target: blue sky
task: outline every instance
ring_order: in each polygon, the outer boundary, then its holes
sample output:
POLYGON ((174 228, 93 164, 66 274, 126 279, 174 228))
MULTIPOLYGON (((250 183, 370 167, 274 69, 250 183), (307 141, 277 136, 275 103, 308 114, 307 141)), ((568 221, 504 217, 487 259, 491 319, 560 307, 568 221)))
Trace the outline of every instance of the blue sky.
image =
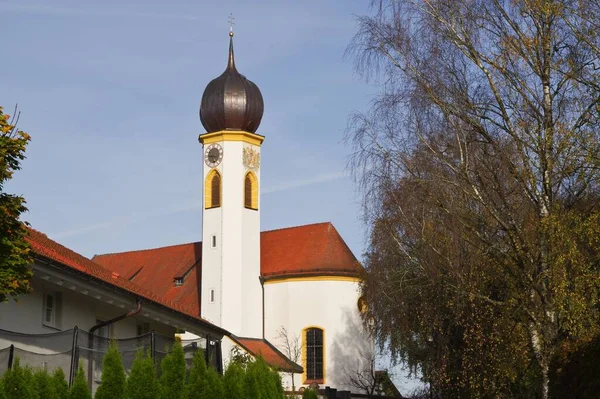
POLYGON ((353 72, 351 60, 343 60, 344 51, 356 29, 355 15, 368 12, 365 1, 279 1, 160 1, 0 0, 2 49, 5 55, 0 78, 0 102, 8 113, 17 102, 22 113, 19 126, 33 136, 22 169, 7 188, 26 197, 30 211, 25 217, 35 228, 84 255, 153 247, 200 240, 201 234, 201 185, 202 149, 196 138, 203 130, 198 117, 198 107, 205 85, 225 68, 228 44, 228 15, 235 13, 235 50, 238 69, 261 88, 265 101, 265 114, 258 132, 266 137, 262 153, 262 230, 331 220, 359 258, 365 243, 358 196, 345 168, 349 148, 342 142, 348 114, 366 107, 375 89, 362 83, 353 72))
POLYGON ((235 52, 237 69, 260 87, 265 101, 265 113, 258 133, 266 136, 261 158, 262 198, 261 206, 262 230, 331 220, 359 259, 365 248, 365 232, 360 217, 360 199, 345 167, 350 149, 342 142, 349 113, 366 109, 377 88, 363 83, 353 72, 352 60, 343 60, 344 52, 357 29, 355 16, 369 12, 367 0, 260 1, 118 0, 91 1, 73 0, 0 0, 3 61, 0 67, 0 103, 8 113, 17 102, 22 113, 19 126, 33 137, 22 169, 7 186, 7 191, 25 195, 30 212, 23 218, 50 237, 85 256, 197 241, 201 240, 202 149, 196 138, 203 132, 197 111, 205 85, 225 69, 228 45, 228 14, 235 15, 235 52))

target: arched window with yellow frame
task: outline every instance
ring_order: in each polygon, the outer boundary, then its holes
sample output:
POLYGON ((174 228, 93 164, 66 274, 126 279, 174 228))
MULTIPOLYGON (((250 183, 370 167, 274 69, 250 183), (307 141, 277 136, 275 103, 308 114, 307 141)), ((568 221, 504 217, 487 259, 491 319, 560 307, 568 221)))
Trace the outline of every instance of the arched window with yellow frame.
POLYGON ((245 174, 244 183, 244 204, 245 208, 249 209, 258 210, 258 180, 256 176, 253 172, 249 172, 245 174))
POLYGON ((221 206, 221 193, 222 189, 221 176, 219 172, 215 169, 212 169, 208 174, 205 181, 205 209, 215 208, 221 206))
POLYGON ((325 384, 325 330, 317 326, 311 326, 304 328, 302 336, 303 364, 304 368, 303 379, 304 384, 316 383, 321 384, 325 384))

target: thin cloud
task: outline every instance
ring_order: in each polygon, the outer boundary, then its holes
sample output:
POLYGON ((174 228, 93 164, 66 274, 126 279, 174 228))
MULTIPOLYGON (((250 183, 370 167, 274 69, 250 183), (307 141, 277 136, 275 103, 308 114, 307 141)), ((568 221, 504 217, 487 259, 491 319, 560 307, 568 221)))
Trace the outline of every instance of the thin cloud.
POLYGON ((284 191, 290 190, 314 184, 322 183, 336 180, 344 178, 348 176, 346 172, 334 172, 324 174, 316 175, 312 177, 304 179, 295 180, 277 185, 262 190, 262 194, 267 194, 284 191))
MULTIPOLYGON (((68 237, 76 236, 94 231, 107 229, 143 221, 152 218, 197 210, 202 208, 202 200, 201 198, 196 201, 186 203, 157 210, 153 212, 132 214, 132 215, 120 217, 109 221, 79 228, 71 229, 48 235, 55 239, 60 239, 68 237)), ((346 172, 335 172, 317 175, 310 178, 295 180, 285 183, 272 186, 262 190, 263 195, 295 189, 315 184, 328 182, 344 178, 348 176, 346 172)))
POLYGON ((79 228, 72 229, 52 234, 47 235, 54 239, 59 239, 67 237, 80 235, 86 233, 93 231, 105 229, 113 227, 116 225, 116 221, 114 219, 113 221, 105 222, 79 228))
POLYGON ((101 10, 87 10, 75 8, 60 7, 37 4, 28 5, 5 2, 0 2, 0 9, 6 11, 19 12, 23 13, 49 15, 68 16, 81 16, 104 17, 116 17, 139 18, 166 19, 194 21, 202 21, 206 19, 197 16, 181 14, 151 13, 139 12, 117 11, 113 10, 109 11, 101 10))

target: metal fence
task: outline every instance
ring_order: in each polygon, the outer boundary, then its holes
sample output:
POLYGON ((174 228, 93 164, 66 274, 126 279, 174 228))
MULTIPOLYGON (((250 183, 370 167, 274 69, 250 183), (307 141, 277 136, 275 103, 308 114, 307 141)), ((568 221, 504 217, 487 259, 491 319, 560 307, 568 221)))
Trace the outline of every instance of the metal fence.
MULTIPOLYGON (((25 334, 0 329, 0 375, 13 366, 15 358, 19 358, 20 364, 36 369, 44 369, 52 372, 58 368, 62 369, 71 385, 79 365, 83 367, 88 378, 89 386, 94 393, 101 380, 103 359, 112 341, 116 342, 123 359, 123 364, 128 374, 136 354, 140 350, 149 353, 154 360, 156 365, 169 353, 175 341, 175 337, 166 337, 152 331, 146 334, 129 338, 111 339, 95 335, 76 327, 69 330, 45 334, 25 334)), ((182 340, 186 362, 190 365, 194 352, 200 349, 204 351, 208 362, 221 371, 220 342, 204 338, 200 338, 192 340, 182 340)))

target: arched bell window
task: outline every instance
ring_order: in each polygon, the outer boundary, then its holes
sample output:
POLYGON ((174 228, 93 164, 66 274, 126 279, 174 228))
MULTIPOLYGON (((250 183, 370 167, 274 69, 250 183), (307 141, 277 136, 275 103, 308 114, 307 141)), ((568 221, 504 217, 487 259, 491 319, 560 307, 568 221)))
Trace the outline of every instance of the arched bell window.
POLYGON ((245 208, 249 209, 258 210, 258 180, 253 172, 249 172, 245 175, 244 182, 244 204, 245 208))
POLYGON ((314 382, 321 384, 325 383, 325 351, 324 330, 318 327, 309 327, 304 330, 303 338, 304 362, 304 383, 307 384, 314 382))
POLYGON ((219 173, 216 169, 212 169, 208 174, 205 181, 205 208, 207 209, 219 207, 221 206, 221 177, 219 173))

